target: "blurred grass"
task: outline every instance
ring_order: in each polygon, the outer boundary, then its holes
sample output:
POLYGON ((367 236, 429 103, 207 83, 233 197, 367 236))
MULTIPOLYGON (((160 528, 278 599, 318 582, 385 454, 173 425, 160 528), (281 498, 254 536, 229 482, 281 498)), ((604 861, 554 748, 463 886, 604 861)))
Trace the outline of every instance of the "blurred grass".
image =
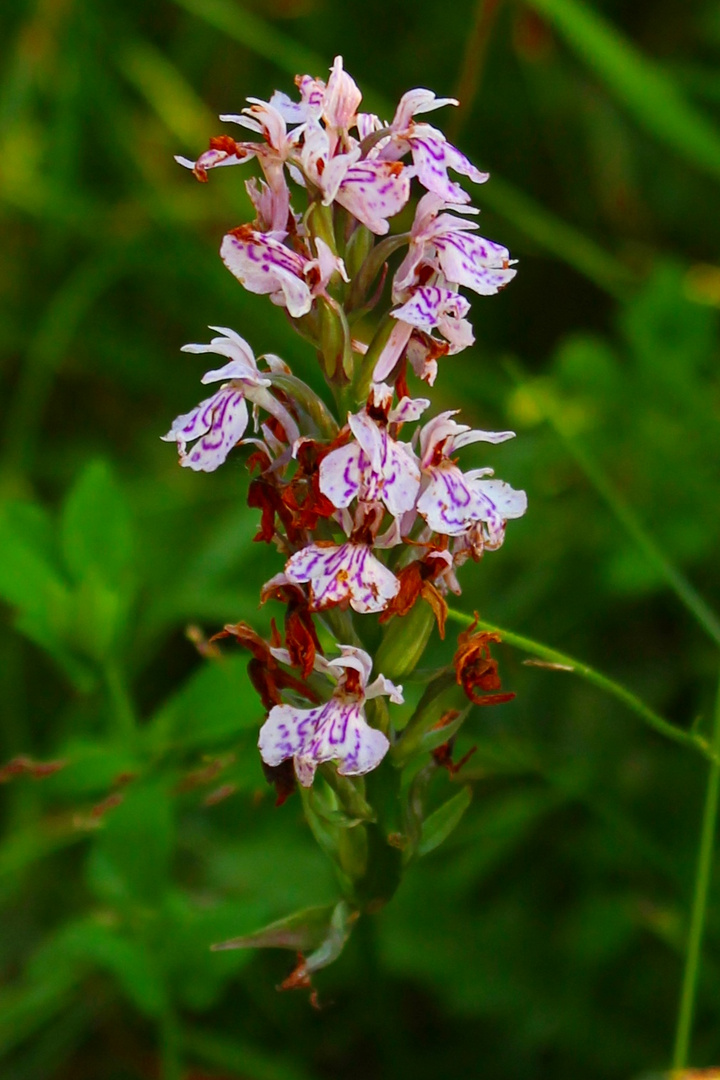
MULTIPOLYGON (((457 781, 438 779, 430 796, 437 811, 467 783, 474 796, 454 834, 414 868, 394 903, 352 937, 342 960, 317 979, 324 1008, 316 1015, 302 996, 276 994, 291 957, 210 953, 209 946, 301 907, 333 900, 333 881, 292 800, 275 812, 254 751, 261 711, 238 656, 203 663, 183 634, 189 621, 208 634, 243 617, 266 629, 273 611, 257 611, 257 584, 278 569, 274 552, 250 543, 257 524, 244 508, 245 468, 236 460, 211 477, 188 476, 157 436, 197 399, 202 366, 177 350, 216 323, 236 327, 258 351, 276 351, 317 387, 313 360, 276 309, 240 290, 215 254, 222 233, 251 215, 240 172, 222 169, 205 188, 173 163, 172 153, 197 154, 222 127, 213 116, 290 86, 296 71, 323 74, 338 51, 383 117, 406 88, 423 84, 445 95, 474 61, 465 50, 478 5, 329 4, 324 0, 276 0, 264 5, 219 0, 91 5, 78 0, 23 0, 3 12, 0 42, 0 399, 3 415, 0 473, 0 691, 3 703, 0 764, 19 754, 69 763, 44 781, 21 775, 2 785, 0 1075, 22 1080, 143 1080, 160 1074, 190 1078, 433 1077, 452 1069, 457 1076, 631 1078, 666 1068, 681 974, 703 782, 702 760, 623 717, 621 704, 585 683, 527 667, 511 644, 500 647, 502 676, 517 700, 473 717, 457 751, 480 747, 457 781)), ((607 672, 690 737, 708 738, 717 650, 667 588, 667 577, 598 497, 581 464, 544 421, 546 402, 671 566, 717 609, 720 230, 716 213, 720 98, 713 81, 720 43, 716 4, 507 1, 489 26, 476 97, 462 109, 459 145, 494 177, 477 191, 485 234, 510 245, 521 270, 510 290, 474 304, 477 348, 445 365, 435 391, 439 409, 463 404, 469 423, 515 425, 519 437, 487 461, 531 496, 528 516, 509 529, 505 548, 464 573, 463 608, 607 672), (528 379, 518 387, 507 372, 519 360, 528 379)), ((700 1067, 720 1060, 717 1009, 720 883, 714 863, 692 1060, 700 1067)), ((435 659, 448 657, 451 641, 433 646, 435 659)))

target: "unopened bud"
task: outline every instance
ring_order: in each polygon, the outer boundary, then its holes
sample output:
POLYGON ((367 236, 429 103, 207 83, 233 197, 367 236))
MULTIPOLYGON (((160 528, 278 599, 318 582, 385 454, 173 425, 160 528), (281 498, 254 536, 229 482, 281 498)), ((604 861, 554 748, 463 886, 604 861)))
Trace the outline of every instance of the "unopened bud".
POLYGON ((381 671, 393 680, 402 679, 414 670, 422 655, 433 628, 435 617, 431 607, 426 601, 419 597, 410 611, 406 616, 394 616, 388 626, 379 647, 375 662, 376 670, 381 671))

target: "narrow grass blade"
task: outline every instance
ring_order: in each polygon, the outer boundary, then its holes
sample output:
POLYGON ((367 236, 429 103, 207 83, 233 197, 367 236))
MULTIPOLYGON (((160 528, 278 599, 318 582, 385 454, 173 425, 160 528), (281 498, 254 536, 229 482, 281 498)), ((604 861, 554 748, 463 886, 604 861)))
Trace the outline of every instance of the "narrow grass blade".
POLYGON ((677 83, 650 58, 644 55, 611 24, 607 22, 588 4, 573 0, 529 0, 530 6, 547 19, 584 63, 604 82, 608 89, 648 132, 698 168, 716 178, 720 178, 720 131, 698 110, 687 101, 677 83))

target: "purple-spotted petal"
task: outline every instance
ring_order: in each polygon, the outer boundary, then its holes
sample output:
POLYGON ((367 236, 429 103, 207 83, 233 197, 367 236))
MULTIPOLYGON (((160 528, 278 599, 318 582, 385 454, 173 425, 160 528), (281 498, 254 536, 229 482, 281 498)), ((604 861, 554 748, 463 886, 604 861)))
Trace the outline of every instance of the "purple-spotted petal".
POLYGON ((302 275, 308 262, 276 239, 245 227, 224 237, 220 251, 221 257, 228 268, 248 291, 258 294, 269 294, 272 301, 280 306, 285 306, 292 317, 297 318, 307 313, 312 305, 312 294, 302 275))
POLYGON ((392 515, 397 516, 413 508, 420 484, 420 469, 410 445, 395 441, 364 412, 347 418, 357 441, 332 452, 320 463, 320 489, 337 508, 347 507, 355 496, 366 502, 383 501, 392 515))
POLYGON ((302 752, 303 748, 309 745, 318 723, 327 705, 309 709, 301 709, 288 705, 280 705, 272 708, 267 719, 260 730, 258 744, 263 761, 268 765, 276 766, 286 759, 302 752))
POLYGON ((430 405, 430 400, 422 398, 413 399, 403 396, 398 405, 389 411, 388 418, 390 422, 404 423, 417 421, 430 405))
POLYGON ((451 181, 448 176, 448 168, 468 177, 475 183, 483 183, 489 178, 489 174, 481 172, 459 151, 444 139, 444 135, 427 125, 419 125, 407 138, 411 148, 413 162, 419 182, 429 191, 437 195, 447 203, 465 204, 471 200, 468 194, 457 184, 451 181))
POLYGON ((322 492, 336 508, 347 507, 360 493, 362 474, 360 466, 361 449, 357 443, 352 443, 332 451, 321 461, 319 473, 319 485, 322 492))
POLYGON ((400 582, 372 553, 368 545, 348 543, 339 546, 311 544, 293 555, 286 565, 285 572, 289 581, 296 584, 309 584, 313 609, 318 610, 349 601, 351 607, 361 613, 384 610, 399 590, 400 582))
POLYGON ((445 462, 440 466, 429 469, 430 480, 417 503, 418 512, 423 516, 432 530, 443 535, 458 535, 463 532, 471 521, 479 517, 478 511, 480 502, 461 470, 450 462, 445 462))
POLYGON ((514 489, 506 482, 496 479, 484 479, 479 477, 484 470, 472 470, 465 475, 468 485, 484 506, 483 513, 478 515, 480 520, 493 520, 497 517, 503 520, 516 519, 524 515, 527 509, 527 494, 523 491, 514 489))
POLYGON ((437 261, 446 279, 454 284, 469 288, 481 295, 492 295, 509 283, 517 272, 508 266, 509 252, 502 245, 496 244, 479 236, 465 232, 459 232, 436 237, 433 242, 437 251, 437 261))
POLYGON ((400 212, 409 200, 411 170, 397 162, 366 160, 351 166, 347 171, 337 191, 336 200, 364 225, 377 235, 385 235, 389 230, 388 219, 400 212))
POLYGON ((167 435, 163 436, 164 441, 176 441, 180 457, 180 464, 196 471, 212 472, 224 462, 230 451, 243 436, 248 422, 248 411, 242 391, 230 385, 222 388, 210 398, 205 400, 192 411, 177 418, 167 435), (186 443, 197 440, 190 451, 186 453, 186 443))
POLYGON ((393 317, 427 332, 438 326, 441 319, 451 316, 458 320, 462 319, 469 311, 470 305, 466 298, 450 290, 432 286, 422 286, 413 290, 412 296, 406 303, 391 312, 393 317))

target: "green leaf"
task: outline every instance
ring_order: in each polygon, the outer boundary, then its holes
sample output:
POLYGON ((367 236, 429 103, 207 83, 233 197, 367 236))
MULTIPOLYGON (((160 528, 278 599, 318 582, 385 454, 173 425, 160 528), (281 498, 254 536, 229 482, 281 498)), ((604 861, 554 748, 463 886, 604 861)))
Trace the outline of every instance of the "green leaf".
POLYGON ((56 563, 54 533, 52 521, 42 508, 34 504, 17 501, 6 501, 0 505, 0 597, 17 610, 15 624, 17 629, 51 655, 79 690, 87 691, 94 685, 95 678, 91 670, 68 647, 73 636, 77 609, 75 600, 56 563))
POLYGON ((264 948, 282 948, 304 952, 319 947, 328 934, 335 905, 330 904, 307 908, 269 924, 256 932, 227 940, 213 945, 213 951, 233 949, 264 948))
POLYGON ((82 582, 92 570, 111 586, 127 585, 126 578, 132 555, 132 535, 129 514, 123 495, 108 464, 99 460, 88 465, 71 491, 63 508, 61 523, 61 541, 64 558, 69 571, 76 581, 82 582))
POLYGON ((464 788, 425 819, 422 825, 421 837, 418 847, 418 852, 420 856, 428 854, 441 844, 457 826, 469 806, 472 799, 472 790, 469 785, 464 788))
POLYGON ((0 548, 2 555, 0 562, 0 597, 12 606, 37 615, 51 608, 61 608, 66 601, 68 591, 54 558, 53 524, 49 516, 39 505, 12 500, 0 503, 0 548))

